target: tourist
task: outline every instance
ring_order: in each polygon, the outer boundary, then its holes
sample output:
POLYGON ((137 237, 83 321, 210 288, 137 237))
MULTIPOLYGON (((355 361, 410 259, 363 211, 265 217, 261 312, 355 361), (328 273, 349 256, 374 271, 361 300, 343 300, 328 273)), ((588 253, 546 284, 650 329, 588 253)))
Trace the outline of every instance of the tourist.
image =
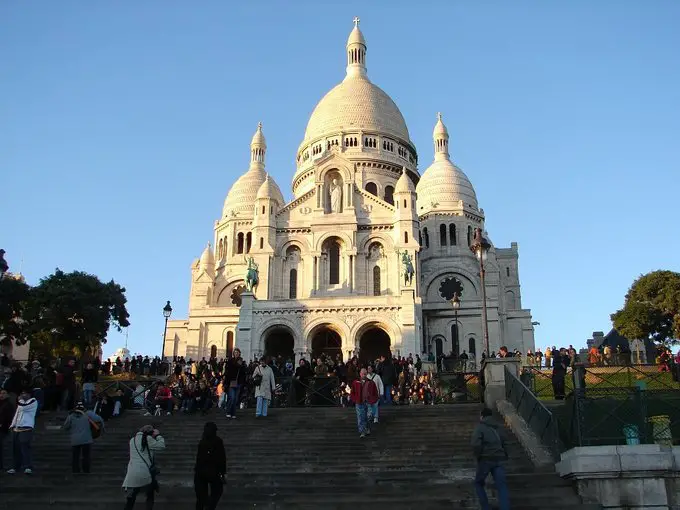
POLYGON ((247 373, 247 369, 242 358, 240 349, 236 348, 227 364, 225 377, 229 382, 228 402, 227 407, 227 418, 236 419, 236 410, 238 407, 241 388, 245 385, 247 373))
POLYGON ((153 510, 155 492, 158 492, 158 482, 156 478, 158 471, 155 465, 155 457, 156 453, 165 449, 165 442, 159 431, 150 425, 144 425, 129 442, 129 461, 125 478, 122 485, 127 492, 125 510, 133 510, 137 495, 142 491, 146 496, 146 510, 153 510))
POLYGON ((30 390, 24 389, 21 393, 18 400, 16 411, 9 428, 12 432, 13 452, 13 468, 8 470, 8 474, 14 474, 22 468, 25 474, 32 474, 31 449, 31 444, 35 422, 35 417, 38 406, 37 400, 31 396, 30 390))
POLYGON ((156 393, 155 402, 157 406, 161 406, 159 407, 166 410, 166 415, 169 416, 171 415, 174 409, 174 400, 172 396, 170 388, 167 387, 164 382, 158 382, 158 389, 156 393))
POLYGON ((323 357, 319 357, 318 361, 317 359, 317 364, 314 369, 315 375, 317 377, 325 377, 327 376, 329 371, 328 367, 325 363, 323 357))
POLYGON ((11 424, 14 416, 15 410, 14 406, 9 397, 8 391, 5 389, 0 389, 0 471, 4 470, 4 446, 9 435, 11 424))
POLYGON ((212 404, 212 396, 213 394, 211 389, 206 381, 202 380, 199 384, 199 389, 197 393, 196 398, 197 407, 201 410, 201 414, 205 415, 210 408, 212 404))
POLYGON ((377 371, 381 378, 384 388, 383 404, 392 404, 392 387, 397 381, 397 373, 394 365, 392 362, 391 358, 381 355, 379 367, 377 371))
POLYGON ((299 361, 299 365, 295 372, 293 385, 294 389, 295 401, 295 406, 304 406, 306 399, 307 390, 309 383, 309 378, 312 377, 313 373, 306 360, 304 358, 299 361))
POLYGON ((61 410, 70 410, 73 406, 75 400, 76 390, 75 359, 70 359, 65 366, 61 368, 61 410))
POLYGON ((375 373, 373 365, 369 364, 367 368, 367 378, 375 383, 378 391, 378 401, 373 404, 371 404, 368 410, 368 418, 370 422, 372 420, 376 425, 379 421, 379 403, 383 396, 384 390, 384 386, 380 376, 376 373, 375 373))
POLYGON ((223 491, 224 477, 226 473, 226 454, 222 439, 217 436, 217 425, 213 422, 207 422, 204 427, 203 435, 198 447, 195 468, 194 484, 197 501, 195 510, 216 510, 223 491))
POLYGON ((489 503, 485 488, 485 480, 490 473, 493 477, 498 496, 499 510, 510 510, 510 505, 505 470, 503 463, 508 457, 504 442, 500 432, 492 421, 492 410, 485 408, 481 410, 480 421, 473 433, 471 442, 474 455, 477 461, 477 468, 474 482, 481 509, 490 510, 489 503))
MULTIPOLYGON (((104 423, 103 419, 92 411, 86 410, 84 402, 78 401, 75 406, 75 409, 69 413, 63 426, 63 429, 70 432, 70 438, 72 449, 72 473, 81 473, 81 463, 80 461, 82 453, 82 471, 87 474, 90 473, 91 463, 91 446, 94 442, 93 432, 96 430, 100 434, 104 427, 104 423)), ((94 436, 99 436, 96 432, 94 436)))
POLYGON ((557 354, 553 353, 553 369, 551 378, 554 396, 555 400, 564 400, 565 396, 565 384, 566 372, 569 361, 568 357, 566 354, 565 349, 561 349, 557 354))
POLYGON ((360 371, 360 379, 353 382, 351 388, 350 400, 355 404, 358 428, 361 439, 370 434, 370 426, 368 422, 368 406, 377 403, 379 397, 376 384, 371 380, 367 378, 367 370, 363 367, 360 371))
POLYGON ((83 371, 81 380, 82 384, 83 396, 84 405, 89 409, 93 408, 96 384, 98 380, 98 373, 92 363, 88 363, 86 367, 83 371))
POLYGON ((268 407, 276 387, 274 374, 271 367, 267 365, 265 357, 261 357, 259 366, 254 370, 253 379, 255 386, 256 408, 256 417, 266 417, 267 415, 268 407))

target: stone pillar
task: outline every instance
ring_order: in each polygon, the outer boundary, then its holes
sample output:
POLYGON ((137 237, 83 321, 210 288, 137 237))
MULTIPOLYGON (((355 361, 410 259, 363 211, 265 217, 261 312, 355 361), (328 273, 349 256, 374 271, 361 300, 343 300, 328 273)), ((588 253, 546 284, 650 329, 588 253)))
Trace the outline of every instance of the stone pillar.
POLYGON ((490 358, 485 360, 483 364, 482 369, 484 380, 484 402, 485 406, 491 409, 496 409, 496 401, 505 399, 505 368, 507 367, 515 376, 519 378, 519 374, 521 361, 520 358, 512 357, 507 358, 490 358))
POLYGON ((235 346, 240 349, 244 360, 251 361, 254 351, 257 347, 257 339, 253 339, 253 309, 255 297, 252 292, 244 291, 241 295, 242 304, 239 310, 239 320, 236 331, 235 346))

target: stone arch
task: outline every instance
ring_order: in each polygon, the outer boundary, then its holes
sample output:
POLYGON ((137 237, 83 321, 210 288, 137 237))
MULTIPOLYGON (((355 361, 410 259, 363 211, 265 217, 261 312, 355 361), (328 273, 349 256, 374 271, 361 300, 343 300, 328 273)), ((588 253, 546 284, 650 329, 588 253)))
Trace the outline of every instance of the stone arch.
POLYGON ((310 246, 306 237, 299 235, 293 235, 288 237, 279 243, 276 249, 276 253, 280 256, 285 256, 286 252, 290 246, 297 246, 303 254, 309 254, 310 250, 310 246))
POLYGON ((342 179, 345 184, 353 181, 353 175, 352 166, 347 164, 339 158, 335 156, 319 168, 317 174, 317 183, 321 184, 326 182, 326 178, 328 174, 335 171, 339 173, 342 179))
POLYGON ((397 323, 389 317, 377 315, 365 317, 358 321, 351 330, 352 348, 355 349, 359 348, 359 341, 362 334, 368 329, 375 326, 385 330, 389 336, 391 341, 391 345, 393 349, 397 350, 401 349, 401 329, 397 323))
POLYGON ((320 236, 316 243, 315 248, 315 252, 321 252, 324 242, 330 238, 335 237, 339 238, 342 242, 341 250, 346 252, 352 248, 352 241, 348 234, 344 232, 327 232, 320 236))
POLYGON ((514 310, 516 309, 516 305, 515 294, 512 290, 509 290, 505 292, 505 310, 507 311, 514 310))
POLYGON ((394 245, 392 236, 390 234, 380 233, 374 233, 369 236, 359 244, 360 248, 358 251, 362 253, 368 254, 368 250, 372 243, 377 242, 381 244, 387 255, 388 250, 392 251, 394 245))
POLYGON ((364 320, 355 329, 354 335, 356 348, 359 350, 359 356, 362 362, 368 363, 373 361, 383 354, 387 358, 397 351, 396 338, 393 328, 389 326, 383 318, 369 318, 364 320))
POLYGON ((268 325, 261 329, 259 337, 258 346, 259 351, 268 356, 276 356, 280 355, 287 359, 294 359, 296 350, 298 350, 299 340, 294 324, 284 319, 279 318, 269 322, 268 325))
POLYGON ((430 339, 429 352, 433 352, 436 356, 440 355, 445 354, 446 342, 446 338, 440 334, 436 334, 430 339))
POLYGON ((233 277, 226 282, 219 292, 215 292, 217 298, 215 302, 217 307, 230 307, 237 306, 232 303, 231 299, 231 295, 234 290, 239 286, 245 286, 245 280, 241 277, 233 277))
POLYGON ((342 321, 337 318, 327 317, 322 318, 316 319, 306 326, 303 333, 302 338, 304 338, 304 349, 310 353, 312 350, 312 341, 315 334, 321 329, 325 327, 336 331, 340 337, 343 354, 350 350, 354 351, 354 346, 351 342, 350 328, 342 321))
POLYGON ((454 318, 447 322, 447 327, 444 336, 447 338, 448 348, 447 356, 452 350, 457 357, 464 349, 467 349, 465 337, 466 338, 464 329, 462 323, 454 318), (454 338, 454 327, 456 328, 457 334, 457 338, 454 338))

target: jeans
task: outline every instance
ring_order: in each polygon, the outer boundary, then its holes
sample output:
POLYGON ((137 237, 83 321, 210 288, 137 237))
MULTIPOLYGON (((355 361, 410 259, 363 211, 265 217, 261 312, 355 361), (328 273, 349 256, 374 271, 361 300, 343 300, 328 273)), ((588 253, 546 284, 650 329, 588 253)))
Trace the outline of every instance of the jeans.
POLYGON ((379 402, 374 403, 376 404, 366 404, 367 408, 367 413, 368 421, 371 422, 375 419, 379 419, 379 402))
POLYGON ((391 404, 392 402, 392 389, 393 385, 389 384, 385 384, 384 387, 384 393, 383 402, 386 404, 391 404))
POLYGON ((132 510, 135 504, 137 495, 141 492, 144 492, 146 495, 146 510, 152 510, 154 505, 154 498, 155 494, 152 485, 147 485, 147 486, 131 488, 128 489, 127 498, 125 508, 125 510, 132 510))
POLYGON ((91 409, 93 407, 94 401, 94 396, 95 392, 94 389, 83 389, 83 400, 84 404, 87 409, 91 409))
POLYGON ((505 469, 500 461, 488 461, 480 460, 477 465, 477 469, 474 483, 476 492, 479 500, 481 510, 490 510, 488 498, 485 489, 485 480, 489 474, 491 474, 497 489, 498 497, 499 510, 510 510, 509 497, 506 480, 505 469))
POLYGON ((80 473, 81 469, 80 458, 82 452, 82 471, 85 473, 90 473, 91 461, 91 444, 84 444, 82 445, 78 445, 72 446, 72 473, 80 473))
POLYGON ((9 435, 9 433, 0 431, 0 471, 4 470, 4 455, 6 439, 9 435))
POLYGON ((19 432, 14 431, 12 434, 13 440, 13 459, 14 469, 18 470, 23 469, 32 469, 31 454, 31 443, 33 432, 33 430, 29 430, 25 431, 19 432))
POLYGON ((223 492, 223 485, 221 479, 213 479, 211 480, 196 476, 194 480, 195 491, 197 500, 196 503, 196 510, 215 510, 223 492))
POLYGON ((261 396, 256 397, 256 417, 262 416, 265 417, 267 416, 269 401, 261 396))
POLYGON ((194 399, 192 398, 184 398, 182 402, 181 410, 184 412, 192 412, 194 407, 194 399))
POLYGON ((235 416, 239 401, 240 391, 240 385, 235 387, 230 387, 228 392, 227 415, 235 416))
POLYGON ((228 396, 227 392, 223 392, 219 397, 218 401, 218 405, 219 409, 225 410, 227 406, 227 400, 228 396))
POLYGON ((356 414, 357 418, 358 430, 360 434, 366 434, 369 430, 368 431, 367 414, 367 404, 360 403, 355 405, 356 414))

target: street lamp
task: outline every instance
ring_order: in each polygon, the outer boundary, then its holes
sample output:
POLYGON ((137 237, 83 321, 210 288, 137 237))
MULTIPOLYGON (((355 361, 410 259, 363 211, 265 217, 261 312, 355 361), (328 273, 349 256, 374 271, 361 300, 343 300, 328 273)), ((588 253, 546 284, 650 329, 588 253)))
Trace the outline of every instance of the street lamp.
POLYGON ((478 259, 480 263, 480 272, 482 296, 482 324, 483 330, 484 352, 488 359, 489 353, 489 341, 486 300, 485 279, 485 274, 484 263, 491 245, 487 239, 482 234, 481 228, 476 228, 474 234, 473 240, 470 246, 470 249, 478 259))
POLYGON ((167 330, 167 324, 172 312, 172 308, 169 299, 163 309, 163 315, 165 319, 165 324, 163 337, 162 341, 161 358, 162 362, 164 358, 164 351, 165 341, 167 330))
POLYGON ((454 310, 455 314, 455 329, 456 335, 454 341, 454 351, 457 356, 459 349, 459 338, 458 315, 458 311, 461 305, 460 298, 457 292, 453 295, 452 302, 452 306, 454 310))

